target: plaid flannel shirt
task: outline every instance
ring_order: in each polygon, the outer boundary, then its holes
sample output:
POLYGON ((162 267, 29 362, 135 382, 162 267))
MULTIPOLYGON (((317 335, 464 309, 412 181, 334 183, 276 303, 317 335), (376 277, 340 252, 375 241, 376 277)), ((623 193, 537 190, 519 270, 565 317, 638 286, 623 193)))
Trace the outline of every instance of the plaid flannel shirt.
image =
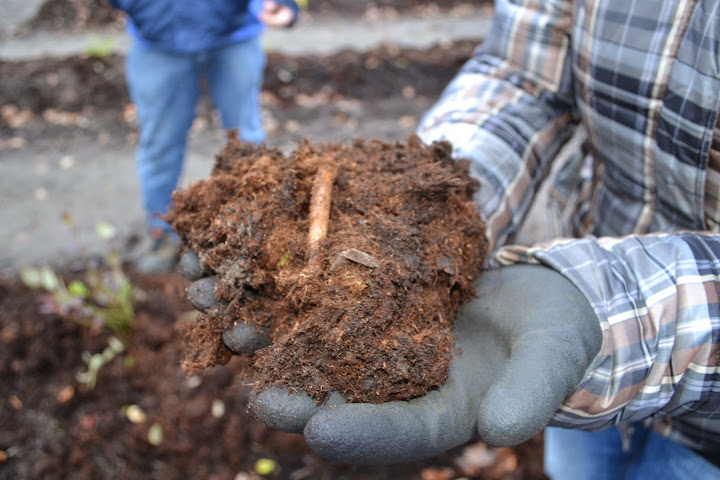
POLYGON ((720 386, 718 372, 720 329, 720 213, 719 191, 720 137, 716 130, 720 105, 720 2, 707 0, 547 0, 497 0, 493 29, 420 124, 418 134, 427 142, 443 139, 452 142, 455 156, 471 159, 471 172, 482 184, 475 198, 488 226, 488 239, 495 251, 490 266, 524 262, 545 264, 563 274, 588 297, 600 321, 604 336, 602 348, 582 383, 555 414, 552 425, 595 431, 621 422, 649 421, 662 433, 698 450, 720 452, 720 386), (525 248, 510 244, 543 182, 554 171, 547 209, 560 221, 557 239, 525 248), (579 128, 587 135, 586 147, 566 156, 563 165, 555 165, 559 151, 579 128))

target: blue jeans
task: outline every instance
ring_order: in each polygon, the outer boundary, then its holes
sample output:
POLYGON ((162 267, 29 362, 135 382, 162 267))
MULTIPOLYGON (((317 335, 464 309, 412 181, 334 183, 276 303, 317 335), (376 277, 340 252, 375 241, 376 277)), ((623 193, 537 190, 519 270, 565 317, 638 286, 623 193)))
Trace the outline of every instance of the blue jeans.
POLYGON ((178 186, 182 172, 188 133, 195 115, 200 92, 200 79, 205 78, 214 106, 219 110, 224 129, 238 128, 242 140, 259 143, 265 139, 261 118, 259 99, 266 59, 258 36, 243 42, 194 54, 179 54, 150 50, 136 43, 131 48, 126 59, 126 76, 131 98, 136 107, 139 126, 139 142, 136 159, 143 205, 147 213, 149 228, 159 228, 169 231, 170 227, 158 217, 167 212, 173 191, 178 186))
POLYGON ((639 424, 634 424, 629 439, 629 449, 623 450, 621 431, 616 427, 599 432, 588 432, 555 428, 547 428, 544 435, 545 441, 545 471, 552 480, 648 480, 701 480, 720 479, 720 469, 692 450, 663 437, 639 424))

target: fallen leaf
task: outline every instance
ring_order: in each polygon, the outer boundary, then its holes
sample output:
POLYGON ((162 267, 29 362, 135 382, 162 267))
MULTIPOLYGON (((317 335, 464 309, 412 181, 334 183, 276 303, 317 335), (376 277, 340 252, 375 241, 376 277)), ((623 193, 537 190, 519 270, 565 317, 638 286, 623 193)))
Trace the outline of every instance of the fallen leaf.
POLYGON ((457 468, 465 475, 475 476, 479 474, 482 470, 492 466, 497 461, 497 450, 491 449, 483 442, 479 442, 464 449, 461 455, 454 462, 457 468))
POLYGON ((73 386, 69 385, 63 388, 56 396, 57 401, 62 404, 65 404, 73 398, 75 394, 75 390, 73 386))
POLYGON ((429 467, 422 470, 420 476, 422 480, 453 480, 455 477, 455 471, 451 468, 448 467, 438 468, 429 467))

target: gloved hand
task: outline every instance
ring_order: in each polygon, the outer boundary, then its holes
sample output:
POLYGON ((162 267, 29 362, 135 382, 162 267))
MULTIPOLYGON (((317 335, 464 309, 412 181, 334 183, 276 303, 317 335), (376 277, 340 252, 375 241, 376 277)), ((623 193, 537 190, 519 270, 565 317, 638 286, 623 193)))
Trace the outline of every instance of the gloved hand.
MULTIPOLYGON (((336 393, 320 405, 307 394, 289 394, 285 388, 269 388, 252 395, 249 406, 258 418, 272 428, 286 432, 303 433, 309 446, 321 455, 332 460, 361 464, 385 464, 406 462, 430 457, 466 442, 478 436, 492 446, 511 446, 531 438, 545 427, 564 399, 575 390, 601 346, 602 336, 597 317, 585 297, 566 279, 547 267, 522 265, 484 273, 477 285, 477 298, 462 307, 455 322, 456 351, 448 378, 442 387, 414 400, 389 402, 384 404, 348 404, 336 393)), ((229 337, 247 354, 258 341, 267 342, 252 326, 228 331, 223 337, 227 345, 229 337)), ((202 279, 190 288, 189 297, 197 306, 211 291, 202 279)))
POLYGON ((576 389, 601 346, 602 335, 598 320, 589 303, 579 290, 560 274, 546 267, 522 265, 484 273, 477 285, 477 298, 463 306, 455 322, 456 351, 448 378, 442 387, 414 400, 389 402, 384 404, 348 404, 333 396, 324 405, 318 405, 307 395, 287 394, 286 389, 272 388, 258 393, 251 400, 250 409, 269 426, 283 431, 303 432, 309 446, 319 454, 332 460, 362 464, 386 464, 413 461, 433 456, 466 442, 478 436, 492 446, 511 446, 522 442, 541 432, 566 397, 576 389))

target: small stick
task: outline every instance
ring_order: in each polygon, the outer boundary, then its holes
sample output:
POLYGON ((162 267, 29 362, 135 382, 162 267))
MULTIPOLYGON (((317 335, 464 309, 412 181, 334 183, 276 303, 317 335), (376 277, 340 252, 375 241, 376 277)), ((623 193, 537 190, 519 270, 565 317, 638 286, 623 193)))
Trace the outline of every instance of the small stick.
POLYGON ((333 165, 329 164, 325 164, 320 166, 314 177, 311 195, 309 214, 308 249, 308 262, 307 266, 310 271, 316 270, 319 266, 319 254, 320 244, 325 238, 327 234, 332 192, 332 187, 337 174, 337 168, 333 165))

